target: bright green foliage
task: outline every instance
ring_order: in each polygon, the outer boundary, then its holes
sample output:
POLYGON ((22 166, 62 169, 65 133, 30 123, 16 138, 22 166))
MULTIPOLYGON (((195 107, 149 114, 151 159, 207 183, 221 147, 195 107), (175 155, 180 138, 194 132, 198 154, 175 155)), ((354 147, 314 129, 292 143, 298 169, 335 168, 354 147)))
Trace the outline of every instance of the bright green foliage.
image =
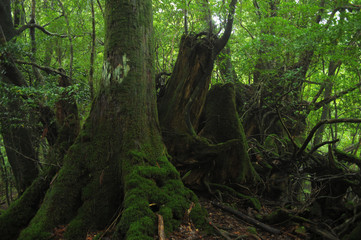
MULTIPOLYGON (((325 6, 320 6, 321 1, 277 1, 276 7, 272 10, 268 2, 258 1, 256 6, 250 1, 241 1, 236 12, 233 32, 229 44, 232 53, 230 57, 240 82, 252 84, 254 70, 258 59, 272 63, 268 69, 262 70, 271 76, 275 76, 280 69, 289 69, 295 64, 305 50, 314 50, 314 56, 302 89, 302 98, 310 103, 327 79, 327 67, 330 61, 342 61, 341 66, 332 80, 333 87, 332 94, 350 89, 359 82, 360 50, 358 46, 361 17, 358 10, 341 10, 347 4, 343 2, 325 1, 325 6)), ((179 39, 184 32, 184 20, 186 15, 189 32, 199 32, 209 30, 204 20, 208 10, 212 14, 214 33, 218 33, 227 17, 227 2, 216 0, 209 1, 208 8, 200 2, 186 1, 154 0, 153 4, 155 49, 155 73, 171 72, 176 60, 179 39)), ((57 1, 38 2, 36 9, 36 23, 45 27, 47 31, 61 35, 71 34, 74 52, 73 71, 73 90, 84 117, 88 110, 89 96, 87 83, 90 60, 91 28, 91 12, 89 1, 77 1, 64 0, 62 2, 70 24, 68 28, 65 18, 61 15, 62 9, 57 1)), ((63 67, 68 74, 70 66, 70 43, 67 37, 49 36, 36 28, 36 64, 56 68, 63 67)), ((25 100, 29 106, 35 105, 39 102, 52 107, 59 91, 55 84, 57 77, 43 72, 44 82, 38 82, 31 75, 28 79, 29 88, 20 90, 24 94, 32 97, 25 100)), ((356 106, 360 103, 356 90, 331 103, 330 118, 342 117, 357 117, 360 113, 356 106)), ((100 79, 102 72, 104 33, 104 21, 103 17, 104 1, 99 1, 101 5, 95 4, 96 37, 95 79, 100 79)), ((13 42, 9 43, 1 52, 11 52, 15 58, 28 61, 33 55, 27 29, 13 42)), ((332 138, 330 129, 342 136, 341 147, 345 147, 357 141, 353 136, 357 131, 357 125, 338 125, 326 127, 325 140, 332 138)), ((296 73, 290 69, 280 81, 280 85, 292 85, 290 81, 296 73)), ((320 119, 321 110, 310 112, 308 119, 311 126, 320 119)), ((27 0, 23 3, 24 11, 25 23, 29 21, 31 1, 27 0)), ((128 68, 119 66, 118 70, 114 70, 115 76, 128 68)), ((31 67, 23 65, 24 70, 31 72, 31 67)), ((221 81, 216 71, 214 81, 221 81)), ((356 5, 357 1, 349 2, 356 5)))

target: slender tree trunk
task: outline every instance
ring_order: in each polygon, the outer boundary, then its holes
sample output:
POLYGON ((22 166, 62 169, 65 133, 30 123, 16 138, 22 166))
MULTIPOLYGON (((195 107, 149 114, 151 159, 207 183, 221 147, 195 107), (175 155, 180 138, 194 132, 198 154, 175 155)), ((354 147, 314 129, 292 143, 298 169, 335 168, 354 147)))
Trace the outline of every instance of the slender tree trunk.
POLYGON ((14 9, 13 13, 14 17, 14 27, 16 28, 20 26, 21 23, 22 25, 23 12, 21 4, 21 1, 19 0, 15 0, 14 3, 14 9))
MULTIPOLYGON (((330 61, 328 69, 328 73, 327 78, 324 83, 325 84, 324 93, 323 95, 325 100, 331 97, 333 86, 333 78, 334 78, 336 74, 336 70, 340 67, 341 63, 341 62, 330 61)), ((315 135, 313 146, 315 146, 321 143, 323 138, 323 134, 325 129, 325 125, 322 125, 318 130, 315 135)), ((330 103, 328 103, 323 106, 320 121, 328 119, 330 117, 329 113, 330 109, 330 103)))
POLYGON ((8 206, 10 205, 11 201, 10 202, 9 191, 9 176, 7 168, 5 164, 5 160, 1 151, 0 149, 0 166, 1 176, 2 182, 6 185, 4 186, 5 190, 6 202, 8 206))
MULTIPOLYGON (((36 178, 38 173, 36 153, 35 154, 32 132, 27 123, 27 115, 21 109, 22 104, 20 99, 11 91, 6 92, 8 98, 8 102, 7 106, 1 106, 1 113, 7 113, 0 118, 1 134, 2 135, 9 163, 11 164, 13 172, 15 176, 17 190, 21 194, 32 182, 36 178), (12 120, 17 118, 17 121, 12 120)), ((14 63, 12 58, 10 56, 5 59, 4 54, 0 57, 0 71, 2 83, 10 87, 13 86, 26 86, 27 84, 19 70, 14 63)), ((0 46, 5 46, 7 42, 13 38, 14 30, 11 18, 10 5, 5 4, 9 1, 0 2, 0 11, 5 10, 7 11, 0 17, 0 46)))
POLYGON ((6 35, 6 40, 9 41, 16 35, 16 32, 13 26, 13 23, 11 15, 11 7, 10 0, 4 0, 0 1, 0 25, 2 28, 2 30, 5 37, 6 35))
POLYGON ((72 79, 73 73, 73 61, 74 55, 73 44, 73 40, 71 31, 70 24, 67 13, 61 0, 58 0, 58 2, 62 10, 62 13, 65 19, 67 27, 67 32, 70 48, 69 72, 69 76, 71 80, 72 79))
POLYGON ((221 52, 217 59, 217 63, 223 82, 228 83, 232 83, 236 84, 238 82, 238 78, 232 63, 231 58, 231 50, 229 46, 226 46, 221 52))
MULTIPOLYGON (((29 27, 30 34, 32 55, 30 56, 31 62, 36 63, 37 48, 36 44, 35 27, 31 27, 30 29, 29 27)), ((43 82, 43 77, 40 72, 39 69, 34 66, 32 66, 33 73, 38 84, 43 82)), ((30 24, 34 24, 36 23, 35 18, 36 0, 32 0, 31 7, 31 15, 30 24)))
POLYGON ((91 48, 90 65, 89 74, 89 78, 90 96, 92 100, 94 97, 94 68, 95 50, 96 37, 95 24, 94 5, 94 0, 91 0, 91 5, 92 23, 92 32, 91 36, 92 36, 91 48))

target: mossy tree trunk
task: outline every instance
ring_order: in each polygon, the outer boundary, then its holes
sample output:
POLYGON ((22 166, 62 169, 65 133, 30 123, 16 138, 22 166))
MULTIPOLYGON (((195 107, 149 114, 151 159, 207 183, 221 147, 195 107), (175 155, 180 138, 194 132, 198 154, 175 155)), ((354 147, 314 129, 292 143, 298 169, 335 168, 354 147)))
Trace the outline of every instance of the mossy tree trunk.
MULTIPOLYGON (((163 136, 167 147, 173 158, 173 162, 182 170, 189 172, 190 167, 192 171, 185 180, 187 184, 199 187, 200 183, 210 180, 208 176, 213 176, 211 180, 219 183, 223 183, 227 180, 237 181, 244 180, 246 175, 252 175, 254 172, 250 163, 247 151, 243 151, 243 146, 247 145, 246 140, 243 136, 243 130, 237 117, 236 109, 232 98, 234 98, 234 89, 224 92, 225 95, 230 94, 228 100, 221 102, 225 104, 224 107, 233 112, 219 117, 225 118, 234 125, 222 126, 223 130, 237 131, 237 134, 223 138, 219 138, 216 132, 209 131, 206 135, 199 134, 204 124, 200 122, 201 115, 205 104, 215 60, 220 52, 225 46, 230 36, 233 22, 233 17, 236 1, 231 1, 228 21, 224 33, 220 38, 210 33, 205 33, 184 35, 181 40, 179 54, 172 75, 168 81, 163 95, 159 96, 158 101, 159 118, 163 136), (213 163, 213 159, 220 159, 225 156, 221 169, 217 169, 213 163), (232 167, 237 170, 226 177, 228 171, 233 171, 232 167), (225 154, 226 151, 235 152, 232 156, 225 154), (242 155, 237 149, 242 145, 242 155), (219 174, 224 176, 220 178, 214 177, 219 174), (245 174, 249 170, 253 170, 245 174)), ((214 114, 225 114, 219 110, 223 107, 221 106, 208 110, 207 117, 213 114, 209 112, 214 110, 214 114)))
POLYGON ((152 2, 148 0, 141 1, 110 0, 106 2, 106 27, 105 60, 100 90, 93 103, 90 114, 76 140, 67 153, 64 159, 64 165, 53 180, 39 209, 28 225, 20 234, 18 239, 48 239, 58 225, 67 225, 64 239, 84 239, 89 230, 103 229, 115 219, 119 219, 113 234, 113 239, 153 239, 157 228, 157 213, 163 216, 167 232, 171 231, 183 218, 185 212, 194 201, 195 205, 190 216, 199 216, 202 223, 203 213, 194 194, 183 186, 177 171, 168 161, 166 148, 162 142, 158 124, 153 69, 152 14, 152 2))

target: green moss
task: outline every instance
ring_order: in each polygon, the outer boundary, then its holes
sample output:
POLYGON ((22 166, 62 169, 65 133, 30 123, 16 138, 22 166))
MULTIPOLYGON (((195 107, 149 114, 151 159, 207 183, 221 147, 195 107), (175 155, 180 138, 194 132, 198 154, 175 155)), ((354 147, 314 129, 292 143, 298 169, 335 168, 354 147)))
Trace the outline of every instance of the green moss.
POLYGON ((143 198, 139 198, 129 203, 124 206, 125 209, 122 215, 121 221, 118 225, 119 229, 117 230, 128 235, 128 231, 131 230, 131 235, 137 235, 137 226, 139 234, 144 234, 148 233, 149 229, 154 229, 155 223, 156 223, 154 214, 149 207, 149 203, 143 198), (153 219, 153 221, 144 221, 144 219, 153 219), (145 223, 149 223, 147 226, 142 225, 145 223))
POLYGON ((220 184, 210 183, 209 185, 213 188, 228 192, 230 194, 234 196, 239 198, 244 199, 249 203, 247 204, 253 205, 254 208, 258 210, 261 209, 261 204, 259 200, 257 198, 248 196, 240 193, 236 191, 232 188, 225 185, 220 184))
POLYGON ((200 206, 201 205, 197 203, 190 213, 190 217, 192 221, 195 225, 196 227, 201 229, 206 232, 211 232, 212 230, 212 228, 208 223, 205 218, 208 214, 206 210, 200 206))
POLYGON ((163 219, 166 219, 166 221, 164 221, 165 229, 166 232, 170 232, 174 231, 175 224, 173 218, 173 212, 171 208, 167 206, 162 206, 159 211, 159 214, 162 215, 163 219))
POLYGON ((48 187, 49 183, 51 179, 55 173, 56 167, 50 167, 42 173, 22 195, 20 198, 10 205, 10 207, 0 215, 0 233, 1 239, 8 240, 15 239, 20 232, 20 230, 24 228, 36 213, 38 209, 39 204, 42 200, 44 196, 44 193, 48 187))
POLYGON ((247 230, 249 233, 257 235, 258 233, 256 228, 254 227, 248 227, 247 230))
POLYGON ((48 231, 44 231, 44 224, 40 223, 38 224, 33 224, 31 228, 27 228, 27 231, 22 231, 19 237, 18 240, 48 240, 52 234, 48 231))
POLYGON ((80 190, 84 184, 82 183, 88 179, 83 177, 84 173, 79 168, 78 163, 71 164, 68 160, 59 172, 52 186, 47 191, 44 201, 39 210, 30 223, 28 227, 21 232, 20 239, 32 239, 28 237, 31 236, 35 239, 40 239, 44 232, 49 232, 57 225, 66 223, 73 218, 80 203, 80 190))
POLYGON ((142 151, 131 151, 127 156, 132 158, 129 160, 123 160, 124 186, 125 197, 123 202, 124 210, 120 221, 117 226, 116 234, 119 238, 136 239, 148 239, 144 236, 153 236, 156 231, 157 221, 156 212, 163 216, 165 225, 165 232, 173 231, 180 223, 186 211, 189 207, 192 201, 198 201, 193 193, 184 186, 180 179, 179 174, 163 154, 156 158, 158 150, 147 153, 152 150, 148 147, 141 146, 142 151), (143 162, 143 165, 133 165, 129 163, 135 163, 143 162))
POLYGON ((82 218, 84 217, 78 215, 78 217, 77 217, 71 221, 67 227, 64 237, 65 239, 78 240, 82 240, 86 238, 87 230, 89 226, 88 225, 88 221, 85 221, 87 220, 82 218))

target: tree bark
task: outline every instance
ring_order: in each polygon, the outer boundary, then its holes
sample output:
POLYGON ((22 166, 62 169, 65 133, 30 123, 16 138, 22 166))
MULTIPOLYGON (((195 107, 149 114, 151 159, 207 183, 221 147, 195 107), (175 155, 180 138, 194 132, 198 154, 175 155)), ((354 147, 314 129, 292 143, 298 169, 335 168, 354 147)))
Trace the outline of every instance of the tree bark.
POLYGON ((13 23, 11 15, 11 7, 10 0, 4 0, 0 2, 0 25, 3 29, 2 30, 5 37, 6 35, 6 41, 10 41, 16 34, 16 32, 13 26, 13 23))
MULTIPOLYGON (((227 25, 223 36, 219 38, 211 34, 204 33, 183 36, 181 40, 179 54, 172 75, 168 81, 163 95, 158 97, 158 106, 160 123, 165 143, 177 167, 182 171, 188 171, 183 178, 186 184, 194 188, 202 187, 203 183, 207 186, 209 181, 223 183, 228 180, 236 182, 257 178, 250 163, 247 151, 247 144, 242 127, 238 119, 234 98, 234 88, 227 85, 223 88, 223 92, 218 95, 218 90, 214 91, 218 97, 222 98, 223 107, 228 111, 222 111, 222 107, 216 103, 209 103, 210 110, 205 111, 205 124, 200 122, 201 115, 205 105, 214 64, 218 54, 225 46, 229 38, 232 28, 234 9, 236 1, 231 1, 227 25), (216 130, 211 130, 216 124, 214 116, 218 116, 228 123, 222 129, 228 133, 235 131, 232 135, 221 137, 216 130)), ((210 98, 216 99, 211 94, 210 98)))
POLYGON ((122 215, 113 234, 113 239, 152 239, 156 233, 157 219, 156 213, 163 215, 166 232, 171 231, 183 218, 184 213, 192 202, 197 203, 191 214, 195 223, 204 222, 203 213, 194 194, 183 186, 179 174, 167 159, 166 149, 161 139, 158 123, 153 72, 152 5, 150 0, 144 1, 108 0, 105 7, 106 23, 105 61, 99 92, 93 103, 90 113, 78 137, 67 153, 63 166, 50 185, 43 202, 29 224, 21 233, 18 239, 48 239, 52 234, 53 228, 63 224, 67 225, 64 239, 84 239, 88 230, 102 229, 118 215, 122 215))
MULTIPOLYGON (((328 73, 327 78, 323 84, 325 85, 324 90, 324 99, 329 99, 331 96, 334 83, 333 84, 333 79, 337 74, 336 75, 336 70, 340 67, 341 63, 341 62, 330 61, 328 69, 328 73)), ((323 138, 323 134, 325 129, 325 125, 322 125, 318 130, 315 135, 313 146, 315 146, 321 143, 323 138)), ((322 121, 330 118, 329 113, 330 115, 330 103, 326 103, 322 108, 321 118, 320 121, 322 121)))
MULTIPOLYGON (((7 106, 1 106, 1 113, 7 113, 0 118, 1 132, 4 142, 9 163, 10 163, 14 174, 18 193, 21 194, 32 182, 38 175, 37 159, 33 144, 34 136, 33 138, 31 128, 27 126, 26 114, 21 110, 21 100, 12 91, 6 91, 8 102, 7 106), (11 120, 13 119, 17 119, 17 121, 11 120)), ((16 66, 10 54, 3 54, 0 58, 0 68, 2 84, 3 84, 9 87, 14 86, 28 86, 22 74, 16 66)), ((5 46, 7 42, 15 36, 15 31, 12 23, 10 5, 11 4, 7 1, 0 3, 0 9, 1 13, 0 22, 0 46, 5 46)))
POLYGON ((207 95, 204 111, 204 126, 201 131, 200 134, 213 142, 217 144, 224 143, 225 146, 224 151, 220 151, 218 155, 213 157, 212 161, 214 169, 209 175, 209 180, 214 183, 235 182, 244 182, 247 178, 253 180, 257 175, 252 167, 248 153, 249 149, 242 125, 236 110, 235 93, 233 84, 229 83, 224 85, 214 85, 207 95), (225 147, 235 140, 237 140, 232 147, 225 147))

